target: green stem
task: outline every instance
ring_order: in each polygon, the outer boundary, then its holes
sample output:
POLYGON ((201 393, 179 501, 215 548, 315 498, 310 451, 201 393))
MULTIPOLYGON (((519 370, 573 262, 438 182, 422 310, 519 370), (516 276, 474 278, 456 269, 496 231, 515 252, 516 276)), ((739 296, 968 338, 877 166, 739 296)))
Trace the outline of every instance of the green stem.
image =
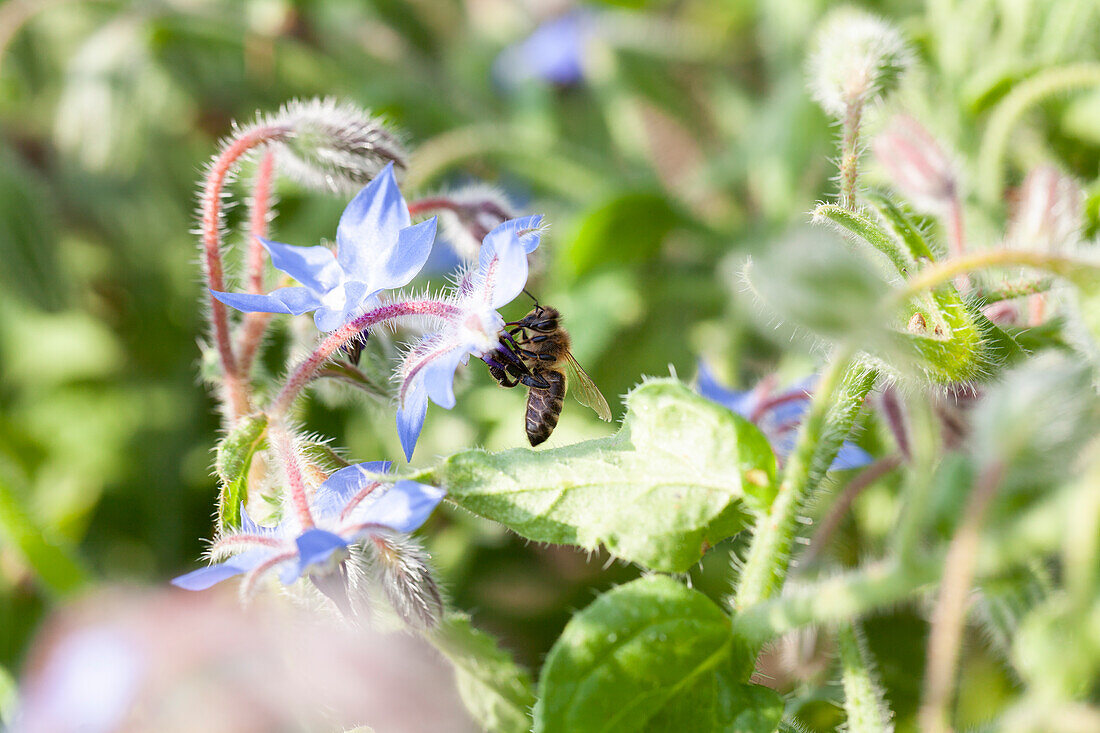
POLYGON ((808 413, 800 429, 797 444, 789 458, 776 498, 768 512, 760 515, 757 520, 748 556, 742 570, 734 605, 740 611, 768 598, 781 587, 786 576, 797 520, 809 495, 831 464, 874 381, 874 376, 861 369, 853 370, 854 378, 849 378, 853 350, 844 347, 834 358, 820 380, 808 413), (841 401, 836 399, 843 385, 848 387, 841 401))
POLYGON ((60 596, 68 595, 78 590, 87 583, 86 574, 74 558, 71 549, 61 542, 48 538, 45 531, 36 524, 14 491, 4 478, 0 478, 0 540, 14 548, 35 572, 38 578, 51 593, 60 596))
POLYGON ((995 203, 1000 197, 1003 190, 1003 159, 1009 143, 1013 127, 1027 109, 1049 97, 1074 90, 1100 85, 1100 62, 1087 62, 1043 71, 1016 86, 998 105, 990 115, 990 121, 983 138, 978 160, 978 192, 983 201, 990 204, 995 203))
POLYGON ((837 641, 841 667, 844 692, 844 706, 847 717, 847 730, 853 733, 882 733, 892 730, 891 716, 881 688, 875 678, 874 664, 860 629, 853 623, 846 623, 837 628, 837 641))
MULTIPOLYGON (((929 554, 912 558, 903 564, 895 558, 868 564, 858 570, 793 588, 781 597, 762 601, 745 608, 733 617, 734 633, 754 644, 761 645, 794 629, 813 624, 833 624, 850 620, 877 609, 899 603, 938 581, 944 571, 946 552, 943 548, 929 554)), ((985 533, 977 553, 975 578, 990 577, 1058 550, 1064 541, 1064 518, 1076 497, 1072 490, 1062 490, 1029 511, 1006 529, 985 533)))

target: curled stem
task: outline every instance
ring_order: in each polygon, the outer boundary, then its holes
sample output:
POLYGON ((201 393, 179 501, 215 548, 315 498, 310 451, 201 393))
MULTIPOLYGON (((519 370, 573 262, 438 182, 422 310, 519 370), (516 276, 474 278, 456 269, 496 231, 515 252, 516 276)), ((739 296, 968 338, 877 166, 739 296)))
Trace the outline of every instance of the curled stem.
MULTIPOLYGON (((201 200, 201 234, 203 246, 203 269, 207 287, 212 290, 225 291, 224 271, 221 252, 222 242, 222 199, 227 179, 232 169, 241 158, 252 149, 285 136, 288 130, 282 127, 259 127, 247 131, 230 141, 212 163, 206 178, 201 200)), ((211 295, 209 315, 215 343, 223 371, 226 405, 231 422, 251 411, 249 387, 234 352, 230 338, 226 306, 211 295)))
POLYGON ((1027 109, 1049 97, 1071 91, 1100 85, 1100 62, 1085 62, 1040 72, 1015 87, 997 106, 990 115, 990 122, 983 137, 978 159, 978 173, 979 194, 985 203, 994 203, 1000 196, 1003 190, 1003 159, 1009 143, 1013 127, 1027 109))
POLYGON ((332 332, 315 350, 292 371, 268 410, 269 417, 274 421, 285 415, 297 397, 323 366, 340 348, 374 326, 384 322, 406 317, 429 316, 445 318, 458 312, 457 306, 442 301, 422 300, 387 304, 369 311, 332 332))
POLYGON ((1046 270, 1058 275, 1070 276, 1080 269, 1089 269, 1095 274, 1100 274, 1100 265, 1064 256, 1034 251, 1006 249, 995 249, 964 255, 929 266, 908 281, 905 286, 896 292, 895 298, 898 303, 902 303, 928 289, 934 288, 959 274, 973 271, 988 267, 1020 266, 1046 270))

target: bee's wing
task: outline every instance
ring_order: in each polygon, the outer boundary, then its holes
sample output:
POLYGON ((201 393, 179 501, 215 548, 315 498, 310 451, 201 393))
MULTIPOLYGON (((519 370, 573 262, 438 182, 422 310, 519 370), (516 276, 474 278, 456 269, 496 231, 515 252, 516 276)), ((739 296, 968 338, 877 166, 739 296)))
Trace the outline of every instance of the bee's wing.
POLYGON ((605 421, 610 421, 612 416, 608 403, 594 383, 573 356, 567 352, 565 361, 569 378, 571 390, 578 402, 593 409, 597 414, 599 418, 605 421))

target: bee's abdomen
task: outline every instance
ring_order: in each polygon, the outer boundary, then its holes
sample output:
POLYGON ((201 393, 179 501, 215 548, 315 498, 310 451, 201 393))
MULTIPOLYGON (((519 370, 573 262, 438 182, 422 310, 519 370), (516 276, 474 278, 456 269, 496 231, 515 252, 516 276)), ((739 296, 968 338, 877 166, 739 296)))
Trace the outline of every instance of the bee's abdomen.
POLYGON ((530 388, 528 395, 525 423, 527 436, 531 445, 536 447, 549 437, 556 425, 563 407, 566 385, 564 375, 560 372, 540 370, 536 373, 549 383, 549 387, 544 389, 530 388))

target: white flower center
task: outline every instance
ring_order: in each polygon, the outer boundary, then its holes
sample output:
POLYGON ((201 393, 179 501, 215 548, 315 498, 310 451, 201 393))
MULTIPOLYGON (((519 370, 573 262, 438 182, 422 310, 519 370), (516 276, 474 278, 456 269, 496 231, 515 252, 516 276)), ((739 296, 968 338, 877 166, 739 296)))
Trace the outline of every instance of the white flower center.
POLYGON ((490 353, 496 349, 499 343, 499 334, 504 326, 504 320, 495 310, 486 309, 479 311, 470 311, 462 322, 462 338, 478 356, 482 356, 490 353))

